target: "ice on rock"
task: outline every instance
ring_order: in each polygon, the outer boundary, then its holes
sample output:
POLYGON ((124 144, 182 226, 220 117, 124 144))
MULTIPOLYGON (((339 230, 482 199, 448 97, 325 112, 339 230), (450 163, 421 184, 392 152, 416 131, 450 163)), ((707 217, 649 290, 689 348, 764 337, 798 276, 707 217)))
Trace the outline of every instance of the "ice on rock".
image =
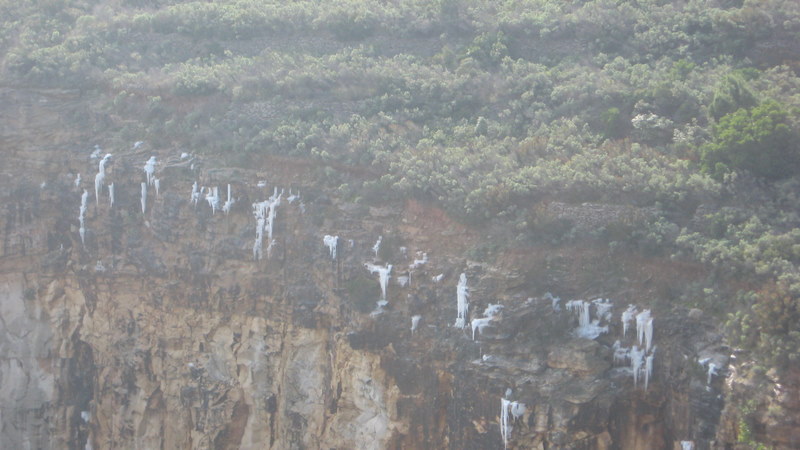
POLYGON ((642 370, 645 363, 645 351, 640 349, 634 345, 630 351, 631 367, 633 373, 634 383, 635 387, 638 383, 638 382, 641 377, 643 370, 642 370))
MULTIPOLYGON (((512 417, 516 420, 522 417, 526 411, 526 407, 524 403, 513 401, 513 402, 505 398, 501 398, 500 428, 501 436, 503 440, 504 448, 507 448, 508 442, 511 436, 512 425, 509 415, 509 411, 512 417)), ((510 395, 509 390, 507 390, 506 396, 510 395)))
POLYGON ((272 238, 274 221, 276 214, 276 208, 280 205, 281 195, 275 187, 273 195, 267 200, 253 204, 253 212, 257 222, 256 231, 256 240, 253 249, 254 259, 258 260, 262 259, 262 249, 264 232, 266 231, 269 244, 267 249, 268 257, 274 242, 272 238))
POLYGON ((647 355, 645 359, 645 370, 644 368, 645 376, 645 390, 647 390, 649 385, 649 381, 652 375, 653 369, 653 362, 654 356, 651 352, 651 354, 647 355))
POLYGON ((379 281, 381 288, 381 300, 386 301, 386 292, 390 275, 392 269, 392 265, 388 264, 385 266, 378 266, 370 263, 366 263, 365 266, 370 272, 374 274, 377 273, 379 276, 379 281))
POLYGON ((561 310, 560 303, 559 303, 561 299, 559 297, 555 297, 549 292, 547 292, 544 296, 545 299, 547 299, 551 300, 552 309, 557 312, 561 310))
POLYGON ((511 430, 511 426, 509 423, 509 413, 510 401, 504 398, 501 398, 500 429, 502 440, 503 440, 504 448, 507 448, 508 440, 510 436, 511 430))
POLYGON ((438 283, 442 281, 444 277, 444 275, 443 273, 432 277, 432 281, 436 283, 438 283))
POLYGON ((695 445, 693 441, 682 441, 680 442, 681 448, 681 450, 693 450, 695 449, 695 445))
POLYGON ((711 385, 712 377, 718 375, 718 367, 712 362, 713 363, 709 363, 708 367, 707 376, 707 385, 711 385))
POLYGON ((104 182, 105 174, 102 172, 98 172, 100 173, 96 174, 95 181, 95 188, 96 202, 99 206, 99 200, 101 191, 104 184, 104 182))
POLYGON ((606 299, 596 299, 591 302, 596 307, 596 315, 598 318, 607 322, 610 322, 612 318, 612 312, 613 304, 610 300, 606 299))
POLYGON ((195 181, 193 184, 190 198, 190 202, 196 207, 198 203, 202 194, 202 189, 198 189, 198 183, 195 181))
POLYGON ((112 183, 108 186, 109 198, 109 207, 113 207, 115 198, 115 187, 114 183, 112 183))
POLYGON ((190 155, 186 152, 182 152, 180 156, 180 159, 188 159, 190 155))
POLYGON ((219 207, 219 192, 218 187, 209 188, 209 192, 206 196, 206 200, 212 209, 212 214, 214 214, 219 207))
POLYGON ((147 183, 142 181, 141 186, 141 206, 143 215, 146 211, 147 188, 147 183))
POLYGON ((87 423, 91 420, 91 415, 89 411, 81 411, 81 413, 80 415, 82 420, 87 423))
POLYGON ((469 304, 468 301, 469 293, 467 285, 467 279, 465 273, 462 273, 459 278, 459 282, 457 286, 457 318, 454 326, 462 329, 466 327, 467 321, 469 304))
POLYGON ((293 202, 299 199, 300 199, 300 197, 299 193, 297 194, 293 194, 290 188, 289 194, 287 198, 287 200, 289 204, 293 204, 293 202))
POLYGON ((143 141, 136 141, 133 146, 132 149, 136 150, 137 149, 141 147, 144 143, 143 141))
POLYGON ((339 237, 335 236, 325 235, 323 239, 324 245, 328 247, 331 258, 335 260, 336 259, 337 249, 339 237))
POLYGON ((155 190, 155 193, 157 197, 160 195, 160 179, 156 178, 154 178, 153 182, 155 190))
POLYGON ((152 156, 145 164, 144 169, 147 179, 147 185, 152 185, 153 184, 156 162, 156 156, 152 156))
POLYGON ((230 184, 228 184, 227 187, 227 199, 222 208, 223 212, 227 215, 230 212, 231 208, 235 202, 235 201, 232 197, 230 184))
POLYGON ((476 334, 476 329, 480 333, 482 333, 484 328, 488 326, 493 319, 489 317, 485 317, 483 318, 478 318, 474 319, 470 322, 472 331, 472 339, 475 340, 476 334))
POLYGON ((415 315, 411 317, 411 332, 413 333, 417 330, 421 317, 420 315, 415 315))
POLYGON ((504 308, 502 304, 492 304, 490 303, 484 311, 483 314, 486 317, 490 318, 494 318, 500 314, 504 308))
POLYGON ((615 365, 624 365, 629 360, 630 356, 630 349, 622 346, 620 340, 616 340, 612 348, 613 352, 613 361, 615 365))
POLYGON ((637 313, 637 308, 633 305, 629 305, 626 310, 622 313, 621 320, 623 324, 623 337, 627 336, 627 333, 631 323, 634 319, 637 313))
POLYGON ((74 184, 76 187, 80 187, 80 184, 82 180, 81 177, 80 173, 78 173, 75 180, 74 179, 74 184))
POLYGON ((396 277, 397 284, 402 287, 404 287, 408 286, 410 278, 406 275, 404 275, 396 277))
POLYGON ((637 339, 640 345, 644 345, 646 350, 649 351, 652 346, 653 322, 651 315, 650 310, 644 310, 636 316, 637 339))
POLYGON ((87 209, 88 197, 89 196, 88 191, 84 190, 81 199, 81 203, 79 211, 79 234, 81 238, 82 244, 85 245, 85 214, 87 209))
POLYGON ((519 419, 523 416, 527 409, 525 404, 524 403, 516 402, 516 401, 511 403, 511 413, 515 420, 519 419))
POLYGON ((416 252, 419 257, 421 253, 421 258, 417 259, 415 259, 411 265, 408 267, 412 270, 425 264, 428 262, 428 258, 427 253, 416 252))
POLYGON ((608 326, 599 326, 600 319, 591 320, 591 303, 583 300, 571 300, 566 303, 566 309, 569 311, 577 311, 578 315, 579 325, 575 332, 576 335, 583 338, 591 339, 595 339, 601 335, 608 332, 608 326))
POLYGON ((380 246, 382 242, 382 236, 379 236, 379 237, 375 244, 372 248, 375 254, 375 258, 377 259, 380 248, 380 246))

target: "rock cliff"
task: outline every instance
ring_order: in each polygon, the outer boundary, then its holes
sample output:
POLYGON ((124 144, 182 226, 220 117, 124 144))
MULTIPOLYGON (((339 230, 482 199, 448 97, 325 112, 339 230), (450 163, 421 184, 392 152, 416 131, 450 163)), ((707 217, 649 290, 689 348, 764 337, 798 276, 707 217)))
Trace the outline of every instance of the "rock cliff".
MULTIPOLYGON (((350 177, 370 176, 340 167, 324 167, 281 158, 252 159, 251 169, 227 168, 223 160, 192 155, 190 150, 130 145, 123 148, 106 147, 99 130, 114 123, 112 118, 93 116, 78 93, 3 90, 2 125, 3 256, 0 260, 0 414, 3 448, 337 449, 430 448, 479 449, 505 448, 672 449, 690 441, 699 449, 723 444, 717 437, 730 352, 710 316, 670 302, 670 286, 703 276, 702 268, 594 248, 509 246, 484 260, 476 249, 507 239, 500 228, 478 229, 463 225, 432 205, 413 201, 381 205, 350 202, 324 187, 324 170, 342 171, 350 177), (628 348, 637 343, 635 324, 625 334, 621 314, 629 304, 651 309, 654 320, 652 372, 646 390, 640 378, 635 384, 629 361, 615 359, 615 341, 628 348), (594 340, 575 335, 581 319, 564 305, 568 299, 611 299, 610 315, 598 324, 609 329, 594 340), (273 242, 264 242, 264 259, 253 260, 256 225, 251 204, 267 199, 276 187, 284 191, 273 226, 273 242), (478 319, 491 302, 503 309, 477 330, 456 328, 456 285, 462 272, 469 282, 469 318, 478 319), (192 183, 219 187, 222 198, 229 183, 236 202, 228 214, 190 201, 192 183), (112 155, 104 186, 115 183, 114 206, 109 205, 106 186, 98 202, 93 193, 99 159, 91 157, 95 143, 112 155), (160 192, 150 189, 143 214, 139 187, 145 180, 144 163, 156 155, 160 192), (364 263, 393 264, 385 306, 378 307, 381 291, 378 276, 365 269, 364 263), (90 192, 82 243, 78 218, 82 191, 90 192), (324 235, 340 236, 335 260, 323 242, 324 235), (503 431, 503 398, 525 405, 510 412, 503 431), (424 252, 428 261, 410 268, 424 252), (420 320, 412 332, 412 315, 420 320)), ((601 314, 593 305, 590 318, 601 314)))

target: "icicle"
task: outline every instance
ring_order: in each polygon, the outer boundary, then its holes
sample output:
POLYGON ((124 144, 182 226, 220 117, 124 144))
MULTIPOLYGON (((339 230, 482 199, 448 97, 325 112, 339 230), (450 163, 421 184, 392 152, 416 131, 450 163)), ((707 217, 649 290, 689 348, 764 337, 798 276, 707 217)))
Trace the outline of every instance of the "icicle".
POLYGON ((386 292, 390 275, 393 266, 388 264, 383 267, 367 263, 366 262, 365 267, 372 273, 378 273, 382 294, 380 299, 386 301, 386 292))
POLYGON ((618 339, 614 344, 612 348, 614 352, 613 357, 613 361, 615 365, 623 365, 627 362, 630 357, 630 348, 622 347, 621 343, 618 339))
POLYGON ((488 326, 493 319, 489 317, 485 317, 483 318, 479 318, 473 319, 470 323, 472 331, 472 339, 475 340, 476 330, 480 333, 482 333, 484 328, 488 326))
POLYGON ((396 277, 397 284, 401 287, 405 287, 408 286, 410 281, 410 277, 406 275, 404 275, 396 277))
POLYGON ((467 279, 465 273, 462 273, 459 278, 459 282, 457 286, 457 318, 454 326, 464 329, 467 323, 469 305, 468 300, 469 294, 467 284, 467 279))
POLYGON ((555 297, 549 292, 547 292, 544 296, 545 299, 550 299, 551 301, 552 309, 557 312, 561 311, 561 308, 559 303, 561 299, 559 297, 555 297))
POLYGON ((299 199, 300 197, 299 193, 297 194, 293 194, 290 189, 289 195, 287 198, 288 203, 291 204, 295 201, 299 199))
POLYGON ((97 205, 99 205, 99 201, 100 193, 102 189, 104 181, 105 175, 103 172, 100 172, 96 175, 95 180, 95 189, 96 201, 97 205))
POLYGON ((630 352, 631 363, 631 367, 633 374, 634 382, 634 386, 636 386, 641 375, 642 370, 642 366, 645 362, 645 351, 640 349, 634 345, 630 352))
POLYGON ((595 339, 601 335, 608 332, 608 326, 599 326, 600 319, 591 320, 590 311, 591 303, 581 300, 571 300, 566 303, 566 309, 569 311, 578 311, 579 327, 574 331, 577 336, 589 339, 595 339))
POLYGON ((516 401, 511 403, 511 413, 515 420, 519 419, 523 416, 527 409, 525 404, 524 403, 516 402, 516 401))
POLYGON ((717 366, 713 363, 709 363, 708 367, 707 378, 707 385, 711 385, 712 377, 718 375, 718 370, 717 366))
POLYGON ((264 202, 253 203, 253 213, 257 220, 256 239, 253 250, 255 260, 260 260, 262 256, 263 231, 267 231, 267 237, 269 242, 267 252, 269 257, 274 241, 272 238, 273 226, 276 213, 276 209, 280 204, 280 195, 276 188, 272 197, 264 202))
POLYGON ((379 236, 378 240, 372 248, 375 254, 375 257, 377 260, 380 247, 382 240, 382 236, 379 236))
POLYGON ((411 330, 412 334, 417 330, 421 317, 420 315, 415 315, 411 317, 411 322, 412 322, 411 326, 411 330))
POLYGON ((232 197, 230 184, 228 184, 227 187, 227 199, 223 206, 222 210, 227 215, 230 211, 231 208, 235 202, 235 201, 232 197))
POLYGON ((147 188, 147 183, 142 181, 141 186, 141 201, 142 213, 144 214, 146 211, 147 188))
POLYGON ((198 184, 195 180, 192 187, 192 191, 190 195, 190 203, 194 204, 196 206, 199 200, 200 194, 199 190, 198 189, 198 184))
POLYGON ((156 161, 156 157, 152 156, 146 163, 144 167, 144 170, 146 174, 148 186, 153 184, 156 161))
POLYGON ((81 180, 81 176, 80 173, 78 173, 75 180, 74 179, 74 183, 76 187, 80 187, 81 180))
POLYGON ((79 230, 79 234, 81 238, 82 243, 85 247, 85 214, 87 209, 88 197, 89 196, 88 191, 84 190, 81 199, 81 203, 79 213, 79 221, 80 225, 79 230))
POLYGON ((112 156, 112 154, 108 153, 102 159, 99 163, 98 167, 98 171, 104 175, 105 175, 105 166, 112 156))
POLYGON ((335 260, 336 258, 337 248, 339 237, 335 236, 325 235, 323 239, 323 243, 328 247, 331 258, 335 260))
POLYGON ((645 359, 645 390, 647 390, 649 385, 649 381, 652 376, 654 355, 650 353, 645 359))
POLYGON ((160 179, 156 178, 154 178, 154 186, 155 188, 156 196, 157 198, 160 194, 160 179))
POLYGON ((623 323, 623 337, 626 336, 631 322, 634 318, 637 312, 637 308, 633 305, 629 305, 626 310, 622 314, 621 319, 623 323))
POLYGON ((636 315, 637 339, 640 345, 645 345, 645 350, 650 351, 652 344, 653 322, 650 311, 651 310, 645 310, 636 315))
MULTIPOLYGON (((422 257, 419 259, 415 259, 411 265, 408 267, 413 270, 420 266, 425 264, 428 262, 428 258, 427 253, 421 253, 422 257)), ((420 254, 420 252, 417 252, 418 257, 420 254)))
POLYGON ((206 200, 212 209, 212 214, 215 214, 216 210, 219 206, 219 194, 218 187, 214 187, 209 190, 209 192, 206 196, 206 200))
POLYGON ((510 437, 511 427, 508 415, 511 403, 510 401, 505 398, 501 398, 500 428, 502 440, 503 438, 504 448, 507 448, 508 441, 510 437))
POLYGON ((596 317, 601 320, 605 320, 606 322, 610 322, 612 318, 612 310, 613 304, 607 299, 596 299, 591 302, 595 305, 596 311, 596 317))
POLYGON ((114 204, 115 196, 115 187, 114 183, 112 183, 108 186, 109 198, 109 207, 112 208, 114 204))

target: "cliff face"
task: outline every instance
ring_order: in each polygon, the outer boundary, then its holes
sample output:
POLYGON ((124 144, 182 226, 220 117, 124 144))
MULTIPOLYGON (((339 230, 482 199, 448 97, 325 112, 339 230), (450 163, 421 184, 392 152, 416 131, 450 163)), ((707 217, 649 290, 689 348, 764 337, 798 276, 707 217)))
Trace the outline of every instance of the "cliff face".
POLYGON ((508 448, 680 448, 680 441, 693 441, 698 449, 712 446, 720 416, 729 351, 708 316, 669 304, 669 286, 703 275, 698 268, 589 248, 512 248, 487 261, 462 256, 494 239, 502 241, 502 230, 469 229, 431 205, 414 202, 371 207, 347 202, 317 186, 322 168, 289 160, 263 159, 256 170, 224 169, 222 163, 149 147, 103 150, 113 154, 105 184, 115 183, 115 204, 93 195, 98 159, 89 158, 96 140, 91 131, 108 125, 104 117, 86 117, 78 128, 74 116, 87 114, 77 93, 4 91, 2 144, 4 208, 0 290, 0 399, 1 441, 10 448, 274 448, 503 448, 501 397, 526 405, 508 416, 508 448), (635 325, 624 335, 620 314, 630 304, 652 309, 654 320, 653 374, 646 390, 641 379, 635 384, 627 361, 614 361, 614 342, 628 348, 637 343, 635 325), (564 307, 567 299, 611 298, 609 331, 595 339, 577 338, 578 316, 564 307), (262 261, 252 260, 256 225, 250 204, 270 197, 274 187, 286 189, 274 223, 274 242, 262 261), (503 311, 480 330, 455 328, 457 283, 462 271, 469 282, 471 318, 478 319, 489 304, 503 304, 503 311), (192 182, 224 188, 230 183, 236 202, 228 215, 189 201, 192 182), (158 158, 159 195, 149 190, 145 214, 141 212, 140 193, 144 162, 153 154, 158 158), (364 268, 366 262, 394 264, 384 309, 376 306, 381 294, 377 276, 364 268), (90 192, 83 243, 77 221, 82 190, 90 192), (335 260, 323 244, 324 234, 340 236, 335 260), (719 367, 719 376, 710 376, 697 361, 708 357, 719 367), (408 268, 423 251, 428 262, 408 268), (555 308, 547 290, 564 298, 555 308), (379 236, 384 236, 380 252, 371 249, 379 236), (289 187, 301 197, 289 203, 289 187), (421 316, 412 333, 412 316, 421 316))

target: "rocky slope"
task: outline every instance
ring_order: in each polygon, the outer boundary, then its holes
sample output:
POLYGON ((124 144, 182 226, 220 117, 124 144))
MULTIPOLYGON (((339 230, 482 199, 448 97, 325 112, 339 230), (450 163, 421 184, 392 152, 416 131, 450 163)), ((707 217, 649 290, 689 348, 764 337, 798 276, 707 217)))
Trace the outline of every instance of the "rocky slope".
MULTIPOLYGON (((669 286, 703 276, 701 268, 591 248, 510 248, 483 260, 475 249, 504 239, 502 230, 472 229, 453 220, 435 206, 412 201, 387 205, 348 203, 321 187, 320 173, 332 169, 353 177, 366 175, 284 159, 254 160, 253 169, 225 169, 222 162, 180 154, 191 150, 141 147, 103 150, 113 154, 104 184, 116 184, 113 208, 105 192, 95 200, 93 182, 100 160, 90 158, 94 144, 104 145, 98 130, 114 125, 113 118, 92 115, 79 93, 4 89, 2 127, 3 256, 0 260, 0 415, 3 444, 9 448, 214 448, 287 449, 472 448, 681 448, 682 440, 704 449, 736 441, 736 431, 718 434, 730 352, 709 315, 670 302, 669 286), (629 304, 651 309, 654 320, 653 377, 634 383, 628 361, 614 359, 614 341, 628 348, 637 343, 635 324, 624 334, 621 314, 629 304), (607 332, 594 339, 578 338, 579 315, 566 309, 566 300, 608 298, 613 302, 607 332), (269 198, 274 188, 285 189, 274 225, 274 242, 259 262, 252 257, 256 226, 251 204, 269 198), (503 305, 502 311, 481 330, 455 328, 458 274, 467 274, 471 319, 478 319, 490 303, 503 305), (203 198, 194 206, 189 198, 193 182, 219 187, 223 201, 229 183, 236 201, 228 214, 212 211, 203 198), (150 189, 144 214, 139 198, 145 160, 155 154, 161 192, 150 189), (363 264, 393 264, 385 308, 378 310, 379 280, 363 264), (526 405, 509 413, 506 433, 502 433, 501 398, 526 405), (89 191, 83 243, 79 231, 79 207, 83 190, 89 191), (323 243, 324 235, 340 236, 335 260, 323 243), (546 291, 562 297, 557 308, 546 291), (428 262, 409 269, 426 252, 428 262), (717 375, 708 376, 708 363, 716 364, 717 375), (371 247, 383 235, 380 251, 371 247), (412 316, 421 316, 412 333, 412 316), (300 197, 289 203, 290 191, 300 197)), ((596 304, 589 309, 592 318, 600 315, 596 304)))

